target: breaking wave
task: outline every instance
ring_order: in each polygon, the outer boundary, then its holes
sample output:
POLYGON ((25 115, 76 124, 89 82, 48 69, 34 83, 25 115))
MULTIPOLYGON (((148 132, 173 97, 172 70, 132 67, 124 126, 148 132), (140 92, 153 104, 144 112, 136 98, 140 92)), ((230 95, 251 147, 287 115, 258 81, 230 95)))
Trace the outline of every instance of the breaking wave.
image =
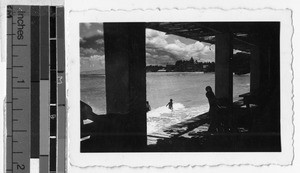
POLYGON ((197 116, 202 114, 208 112, 209 106, 208 104, 197 106, 199 107, 186 107, 181 103, 174 103, 173 106, 173 111, 168 108, 169 107, 163 106, 162 106, 152 110, 147 113, 147 133, 149 134, 154 132, 159 131, 170 126, 181 122, 197 116))

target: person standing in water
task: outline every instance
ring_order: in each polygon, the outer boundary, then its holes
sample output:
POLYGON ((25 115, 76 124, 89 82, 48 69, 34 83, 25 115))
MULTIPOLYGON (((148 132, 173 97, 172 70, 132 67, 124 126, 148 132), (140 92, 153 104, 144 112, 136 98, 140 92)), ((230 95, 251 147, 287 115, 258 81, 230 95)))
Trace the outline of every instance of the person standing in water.
POLYGON ((211 132, 217 132, 215 131, 219 130, 220 122, 217 114, 218 108, 217 98, 216 98, 214 93, 213 92, 211 87, 209 86, 208 86, 205 88, 206 92, 206 96, 208 100, 209 104, 209 113, 208 113, 210 120, 210 125, 208 131, 211 132))
POLYGON ((148 101, 146 101, 146 112, 149 112, 151 109, 150 105, 148 101))
POLYGON ((170 101, 166 106, 166 107, 170 107, 168 108, 173 111, 173 100, 171 98, 170 101))

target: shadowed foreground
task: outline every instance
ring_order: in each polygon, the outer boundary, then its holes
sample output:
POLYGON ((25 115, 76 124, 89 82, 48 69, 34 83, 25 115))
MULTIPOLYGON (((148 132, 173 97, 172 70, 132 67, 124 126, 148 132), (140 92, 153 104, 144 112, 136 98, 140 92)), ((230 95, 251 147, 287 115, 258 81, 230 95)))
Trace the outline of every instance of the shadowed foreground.
MULTIPOLYGON (((210 121, 206 113, 180 123, 171 126, 159 132, 148 134, 148 144, 146 148, 142 147, 132 147, 135 142, 135 135, 139 135, 132 129, 131 129, 133 121, 130 119, 131 115, 119 114, 97 115, 93 113, 91 107, 82 102, 81 105, 82 115, 82 119, 89 119, 95 122, 85 125, 81 124, 82 137, 90 135, 90 139, 81 142, 81 152, 168 152, 281 152, 280 137, 279 133, 270 132, 263 126, 265 119, 259 113, 258 107, 247 108, 240 106, 236 106, 233 110, 232 121, 228 122, 223 121, 223 126, 219 132, 211 133, 207 132, 210 121), (256 115, 255 117, 251 117, 251 115, 256 115)), ((224 110, 222 118, 227 119, 230 115, 224 110)))

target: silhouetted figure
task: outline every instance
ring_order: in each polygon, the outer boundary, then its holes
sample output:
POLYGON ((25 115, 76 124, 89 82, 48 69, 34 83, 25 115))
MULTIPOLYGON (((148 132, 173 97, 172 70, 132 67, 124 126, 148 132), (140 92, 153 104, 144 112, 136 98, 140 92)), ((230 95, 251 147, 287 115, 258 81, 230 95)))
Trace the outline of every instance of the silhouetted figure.
POLYGON ((146 101, 146 112, 149 112, 151 109, 150 105, 148 101, 146 101))
POLYGON ((81 137, 89 136, 89 135, 93 134, 93 133, 95 129, 93 126, 94 123, 88 124, 84 124, 84 120, 88 120, 87 119, 94 121, 94 117, 98 115, 94 113, 92 109, 89 105, 82 101, 80 101, 80 105, 81 125, 81 137))
POLYGON ((88 119, 92 120, 95 118, 93 117, 98 115, 94 113, 91 106, 82 101, 80 101, 81 118, 83 120, 88 119))
POLYGON ((166 106, 166 107, 170 107, 168 108, 173 111, 173 100, 171 98, 170 101, 166 106))
POLYGON ((210 126, 209 127, 208 132, 217 132, 215 131, 220 130, 220 120, 218 116, 218 108, 219 108, 218 104, 217 99, 214 94, 211 87, 209 86, 208 86, 205 88, 207 92, 206 91, 206 96, 208 99, 210 108, 209 109, 210 126))

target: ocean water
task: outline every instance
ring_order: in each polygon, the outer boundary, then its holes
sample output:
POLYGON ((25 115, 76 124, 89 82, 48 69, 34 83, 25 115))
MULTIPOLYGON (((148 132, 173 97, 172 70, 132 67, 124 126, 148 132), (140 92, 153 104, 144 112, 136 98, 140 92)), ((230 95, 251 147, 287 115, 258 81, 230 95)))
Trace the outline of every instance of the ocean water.
POLYGON ((83 101, 92 107, 94 113, 101 115, 106 114, 106 104, 105 79, 105 75, 101 74, 81 74, 80 77, 80 82, 81 100, 83 101))
MULTIPOLYGON (((170 73, 162 72, 154 72, 152 73, 147 73, 147 99, 148 100, 152 110, 147 113, 147 133, 149 134, 172 125, 183 121, 208 111, 209 107, 207 99, 205 95, 205 87, 210 86, 214 89, 215 77, 214 73, 186 72, 174 72, 170 73), (170 99, 173 99, 173 112, 166 106, 170 99)), ((81 99, 92 107, 94 112, 102 115, 106 113, 105 88, 105 75, 89 74, 81 74, 81 99)), ((245 93, 250 91, 250 74, 238 76, 234 74, 233 81, 233 93, 234 99, 238 99, 238 95, 245 93)))

